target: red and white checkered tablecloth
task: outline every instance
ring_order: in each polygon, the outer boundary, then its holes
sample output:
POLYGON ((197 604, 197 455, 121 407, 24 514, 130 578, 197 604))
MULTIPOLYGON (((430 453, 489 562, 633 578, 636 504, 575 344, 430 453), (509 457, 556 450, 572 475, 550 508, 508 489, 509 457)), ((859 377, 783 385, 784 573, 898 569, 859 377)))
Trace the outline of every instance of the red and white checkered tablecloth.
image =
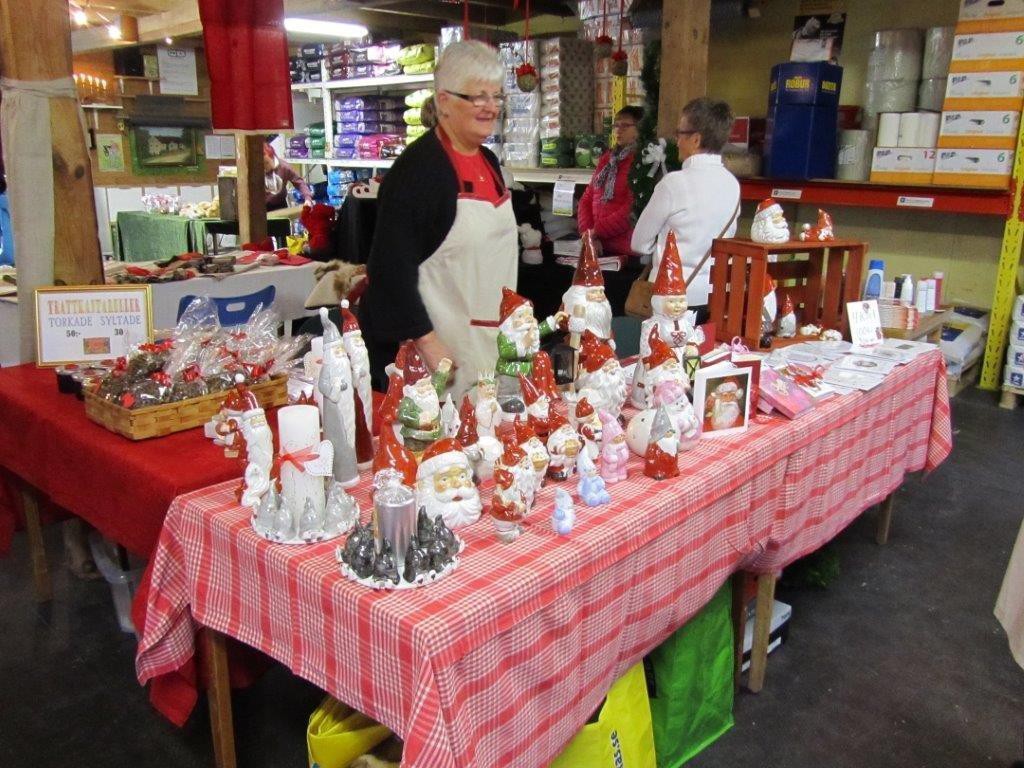
MULTIPOLYGON (((936 466, 952 449, 948 397, 942 356, 933 351, 893 373, 874 391, 832 399, 794 421, 760 416, 745 434, 703 440, 680 460, 682 477, 658 483, 642 476, 640 459, 632 459, 630 479, 612 487, 613 504, 593 509, 577 504, 577 526, 567 539, 554 535, 548 522, 554 489, 542 489, 524 535, 510 545, 496 541, 488 518, 460 531, 468 545, 458 569, 443 581, 422 589, 387 593, 366 589, 344 579, 334 559, 335 542, 299 548, 269 544, 250 531, 247 512, 234 503, 231 482, 177 498, 169 511, 152 567, 148 608, 136 661, 140 682, 176 671, 193 657, 197 627, 206 625, 259 649, 338 698, 391 727, 405 739, 404 765, 428 768, 548 765, 598 706, 614 679, 698 611, 736 569, 774 570, 828 541, 865 509, 895 490, 908 472, 936 466)), ((365 480, 356 493, 366 517, 369 510, 365 480)))

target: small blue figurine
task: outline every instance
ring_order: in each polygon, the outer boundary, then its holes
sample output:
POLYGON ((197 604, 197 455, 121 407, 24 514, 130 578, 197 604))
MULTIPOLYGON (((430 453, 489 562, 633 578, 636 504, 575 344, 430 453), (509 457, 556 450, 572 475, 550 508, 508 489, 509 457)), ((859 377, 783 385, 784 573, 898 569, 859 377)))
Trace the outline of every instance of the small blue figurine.
POLYGON ((610 496, 606 489, 604 480, 598 472, 596 464, 586 451, 581 451, 577 458, 577 470, 579 479, 577 485, 577 492, 582 501, 589 506, 596 506, 610 503, 610 496))
POLYGON ((555 504, 551 520, 553 530, 558 534, 564 536, 569 534, 574 527, 575 519, 574 502, 569 492, 561 487, 555 488, 555 504))

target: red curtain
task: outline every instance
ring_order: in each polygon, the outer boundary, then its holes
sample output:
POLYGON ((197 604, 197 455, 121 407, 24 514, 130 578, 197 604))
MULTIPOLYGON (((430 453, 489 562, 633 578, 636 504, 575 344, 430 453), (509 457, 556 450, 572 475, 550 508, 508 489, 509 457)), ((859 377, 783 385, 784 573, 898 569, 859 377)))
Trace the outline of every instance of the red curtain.
POLYGON ((268 132, 292 128, 293 122, 287 42, 283 23, 284 15, 283 0, 198 0, 203 29, 206 59, 211 82, 212 121, 214 129, 231 130, 264 130, 268 132))

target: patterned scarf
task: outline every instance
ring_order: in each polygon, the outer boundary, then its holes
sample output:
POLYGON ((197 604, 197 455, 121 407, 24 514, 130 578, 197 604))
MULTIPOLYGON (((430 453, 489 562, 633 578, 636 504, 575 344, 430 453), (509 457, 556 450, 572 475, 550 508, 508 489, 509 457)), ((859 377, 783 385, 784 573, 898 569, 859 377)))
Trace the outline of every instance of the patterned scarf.
POLYGON ((617 173, 617 166, 624 158, 636 150, 636 142, 624 146, 616 150, 610 150, 609 162, 596 174, 595 180, 596 185, 602 189, 601 200, 607 203, 613 198, 617 173))

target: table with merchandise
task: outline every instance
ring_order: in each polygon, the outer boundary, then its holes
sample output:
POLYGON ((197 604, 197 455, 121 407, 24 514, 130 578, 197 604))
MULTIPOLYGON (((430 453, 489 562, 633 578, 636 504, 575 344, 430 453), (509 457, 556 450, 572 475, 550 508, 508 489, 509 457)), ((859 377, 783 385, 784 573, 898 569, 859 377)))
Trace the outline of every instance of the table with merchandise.
MULTIPOLYGON (((148 603, 137 655, 137 673, 141 683, 172 677, 192 662, 201 630, 215 656, 226 635, 258 649, 336 697, 389 727, 404 739, 403 766, 541 766, 558 754, 600 703, 613 681, 695 614, 734 572, 771 574, 834 538, 865 510, 889 497, 911 472, 934 469, 951 451, 950 415, 944 365, 938 350, 918 349, 869 386, 839 375, 836 392, 791 420, 777 413, 755 415, 744 432, 704 437, 679 457, 679 477, 656 481, 643 474, 644 458, 630 455, 627 479, 608 486, 612 503, 591 507, 577 501, 575 526, 566 537, 554 532, 551 517, 556 488, 572 489, 576 482, 549 482, 540 490, 520 536, 508 544, 497 538, 487 514, 456 532, 464 543, 457 567, 439 580, 416 589, 375 590, 344 576, 336 552, 344 538, 296 547, 273 542, 253 531, 252 510, 238 506, 235 480, 179 496, 170 507, 151 566, 148 603)), ((218 763, 232 764, 233 748, 225 666, 213 663, 211 698, 218 763)), ((370 479, 365 471, 352 492, 366 522, 370 516, 370 479)), ((154 703, 175 720, 181 720, 180 700, 154 703)), ((485 481, 480 490, 486 511, 493 484, 485 481)))

